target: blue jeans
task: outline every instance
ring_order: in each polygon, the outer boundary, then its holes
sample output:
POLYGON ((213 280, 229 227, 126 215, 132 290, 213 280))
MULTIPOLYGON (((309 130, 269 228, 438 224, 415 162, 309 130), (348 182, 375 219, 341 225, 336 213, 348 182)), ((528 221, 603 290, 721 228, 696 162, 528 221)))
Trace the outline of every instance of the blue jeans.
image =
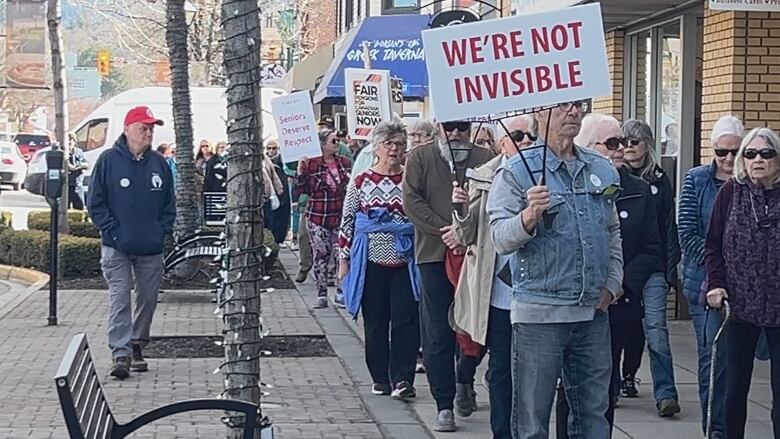
POLYGON ((678 395, 675 385, 673 362, 669 339, 669 333, 666 318, 666 310, 668 286, 662 272, 652 274, 643 290, 645 317, 642 322, 649 352, 651 373, 654 387, 654 394, 656 402, 666 399, 678 400, 678 395))
POLYGON ((493 439, 511 439, 510 427, 512 395, 511 349, 512 345, 512 327, 510 319, 510 311, 490 306, 487 339, 487 346, 489 354, 487 377, 489 389, 490 411, 490 420, 493 439))
MULTIPOLYGON (((709 379, 712 347, 715 336, 722 322, 722 318, 719 312, 714 310, 707 311, 700 304, 689 302, 689 312, 691 316, 696 336, 698 356, 698 375, 699 381, 698 386, 701 410, 702 428, 706 435, 707 404, 709 392, 709 379)), ((724 339, 720 339, 718 346, 718 354, 716 368, 713 407, 713 431, 724 432, 725 428, 723 421, 725 417, 726 365, 724 339)))
POLYGON ((570 407, 568 426, 569 437, 573 439, 605 439, 610 437, 610 428, 605 415, 608 408, 608 392, 611 378, 612 364, 609 318, 606 313, 598 312, 592 321, 573 323, 551 324, 513 324, 512 355, 513 392, 512 413, 512 439, 547 439, 551 411, 556 390, 556 383, 562 369, 567 400, 570 407))

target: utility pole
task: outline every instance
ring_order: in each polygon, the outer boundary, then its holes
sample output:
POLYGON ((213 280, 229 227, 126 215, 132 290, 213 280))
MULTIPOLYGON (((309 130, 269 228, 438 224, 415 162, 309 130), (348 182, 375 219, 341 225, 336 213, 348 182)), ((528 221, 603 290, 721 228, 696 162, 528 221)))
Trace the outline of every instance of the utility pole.
MULTIPOLYGON (((68 161, 70 153, 70 146, 65 134, 68 126, 67 95, 67 87, 66 76, 63 61, 63 50, 62 35, 60 26, 61 20, 61 0, 48 0, 47 9, 47 21, 49 38, 51 49, 51 55, 53 79, 52 85, 54 93, 55 109, 55 134, 56 140, 63 152, 63 187, 68 188, 68 161)), ((69 197, 68 191, 64 189, 60 202, 59 232, 64 233, 69 233, 68 213, 69 197)), ((56 283, 56 278, 51 280, 56 283)))

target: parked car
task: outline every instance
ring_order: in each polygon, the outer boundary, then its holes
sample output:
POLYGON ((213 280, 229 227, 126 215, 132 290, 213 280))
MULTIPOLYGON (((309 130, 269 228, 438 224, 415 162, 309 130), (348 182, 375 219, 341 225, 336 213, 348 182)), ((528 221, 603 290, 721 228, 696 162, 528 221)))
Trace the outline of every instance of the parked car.
POLYGON ((0 141, 0 178, 3 184, 9 184, 13 186, 14 190, 20 190, 27 172, 27 165, 18 146, 14 142, 6 141, 0 141))
POLYGON ((17 133, 14 137, 13 141, 17 144, 26 162, 29 162, 37 151, 43 148, 49 147, 51 144, 51 137, 47 134, 17 133))
POLYGON ((0 131, 0 141, 13 141, 14 134, 9 132, 0 131))

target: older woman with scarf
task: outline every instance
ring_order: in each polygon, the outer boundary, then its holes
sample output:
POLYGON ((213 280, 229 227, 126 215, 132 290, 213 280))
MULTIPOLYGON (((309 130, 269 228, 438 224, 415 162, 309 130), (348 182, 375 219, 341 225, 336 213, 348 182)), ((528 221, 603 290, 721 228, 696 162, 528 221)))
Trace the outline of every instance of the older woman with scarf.
POLYGON ((632 175, 639 177, 649 183, 651 193, 654 199, 659 229, 663 246, 663 266, 649 278, 642 293, 644 308, 643 331, 638 330, 628 339, 623 366, 622 394, 626 397, 636 397, 638 393, 635 384, 635 375, 640 365, 646 337, 657 412, 659 417, 670 417, 680 412, 674 374, 673 361, 666 318, 666 306, 669 287, 676 287, 678 282, 677 267, 680 260, 680 249, 677 233, 675 209, 675 193, 669 178, 660 166, 660 158, 656 149, 652 130, 647 123, 631 118, 623 124, 623 134, 626 139, 624 161, 632 175))
MULTIPOLYGON (((453 212, 454 244, 468 246, 451 310, 450 323, 457 333, 466 335, 475 342, 487 348, 490 354, 487 375, 490 404, 490 422, 494 439, 511 439, 510 425, 512 401, 511 348, 512 329, 510 319, 512 287, 497 277, 510 257, 497 254, 490 235, 489 220, 486 208, 487 196, 497 169, 509 158, 517 154, 518 150, 531 146, 536 139, 532 130, 534 118, 525 114, 503 122, 508 132, 498 141, 500 155, 476 169, 469 182, 468 191, 456 186, 453 190, 453 204, 468 204, 469 208, 465 216, 453 212)), ((473 385, 474 374, 481 357, 460 356, 458 376, 467 375, 473 385)), ((459 383, 467 380, 459 378, 459 383)))
POLYGON ((381 122, 374 130, 372 146, 377 159, 376 164, 359 174, 348 186, 345 200, 339 240, 340 252, 339 279, 343 280, 346 308, 355 319, 361 308, 365 327, 365 352, 367 365, 373 380, 372 393, 376 395, 390 395, 395 399, 408 399, 417 396, 414 386, 416 354, 420 344, 418 311, 419 291, 419 276, 414 259, 414 228, 403 210, 403 163, 407 139, 404 125, 398 120, 381 122))
MULTIPOLYGON (((318 296, 313 308, 324 308, 328 306, 327 293, 329 273, 329 264, 334 260, 337 250, 338 230, 341 222, 342 208, 351 169, 351 163, 349 159, 338 154, 339 142, 335 131, 325 130, 318 133, 323 156, 312 159, 303 158, 299 162, 293 198, 297 198, 302 194, 307 194, 309 198, 304 216, 313 254, 313 267, 318 296)), ((337 306, 344 306, 343 295, 339 287, 334 301, 337 306)))
MULTIPOLYGON (((724 183, 716 197, 705 242, 705 263, 707 274, 707 303, 714 308, 721 308, 727 298, 731 305, 733 319, 725 331, 726 359, 725 437, 732 439, 744 439, 748 397, 757 343, 762 329, 766 334, 770 353, 772 394, 775 401, 780 400, 780 251, 780 146, 780 137, 769 128, 756 128, 745 136, 735 159, 734 178, 724 183)), ((773 416, 773 438, 780 438, 780 420, 773 416)))

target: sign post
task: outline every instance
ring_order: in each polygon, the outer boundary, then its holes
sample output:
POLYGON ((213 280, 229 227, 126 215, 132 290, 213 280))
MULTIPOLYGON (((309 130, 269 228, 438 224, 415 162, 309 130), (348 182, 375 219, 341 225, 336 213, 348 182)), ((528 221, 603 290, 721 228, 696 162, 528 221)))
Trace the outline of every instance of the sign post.
POLYGON ((459 120, 500 114, 612 94, 600 5, 596 3, 544 13, 524 15, 422 31, 432 101, 436 119, 442 121, 459 120))
POLYGON ((318 157, 322 155, 313 109, 308 90, 277 97, 271 100, 271 109, 277 130, 282 158, 285 163, 296 162, 304 157, 311 158, 318 157))
POLYGON ((385 70, 372 70, 347 68, 345 72, 345 92, 349 133, 351 139, 370 140, 374 129, 380 122, 391 118, 391 104, 389 72, 385 70))

